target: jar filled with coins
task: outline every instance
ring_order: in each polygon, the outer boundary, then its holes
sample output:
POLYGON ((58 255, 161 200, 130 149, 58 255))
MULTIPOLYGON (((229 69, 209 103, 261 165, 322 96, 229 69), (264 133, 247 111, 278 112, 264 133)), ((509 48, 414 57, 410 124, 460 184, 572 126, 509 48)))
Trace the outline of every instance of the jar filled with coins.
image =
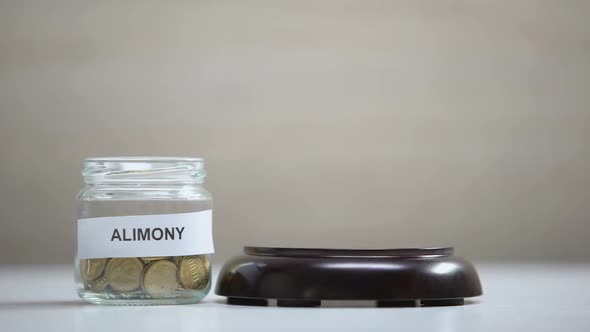
POLYGON ((212 196, 202 185, 206 176, 203 158, 136 157, 86 158, 83 173, 85 186, 78 196, 78 241, 75 268, 77 291, 81 298, 90 303, 124 305, 175 304, 197 303, 207 295, 211 286, 211 256, 213 252, 212 227, 212 196))

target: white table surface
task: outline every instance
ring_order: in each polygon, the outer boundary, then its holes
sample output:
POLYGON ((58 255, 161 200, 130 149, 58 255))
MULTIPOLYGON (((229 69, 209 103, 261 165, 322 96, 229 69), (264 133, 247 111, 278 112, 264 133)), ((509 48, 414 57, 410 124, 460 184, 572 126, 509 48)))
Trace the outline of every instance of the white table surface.
POLYGON ((224 298, 210 294, 202 303, 194 305, 136 307, 100 306, 82 303, 73 290, 73 274, 71 266, 48 265, 22 266, 0 266, 0 331, 145 331, 250 331, 261 330, 276 331, 283 330, 296 331, 319 330, 342 331, 391 330, 420 331, 552 331, 590 331, 590 264, 514 264, 477 264, 485 294, 468 302, 465 306, 448 307, 396 308, 380 308, 356 305, 351 307, 342 302, 333 307, 311 308, 255 307, 225 305, 224 298))

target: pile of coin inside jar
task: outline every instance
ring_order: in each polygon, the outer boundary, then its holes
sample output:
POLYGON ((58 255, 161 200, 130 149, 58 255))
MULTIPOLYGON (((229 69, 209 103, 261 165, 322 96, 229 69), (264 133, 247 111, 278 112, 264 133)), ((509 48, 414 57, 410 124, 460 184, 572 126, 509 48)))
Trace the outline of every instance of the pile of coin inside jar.
POLYGON ((85 259, 80 260, 80 275, 84 283, 85 289, 95 293, 144 294, 154 298, 160 298, 173 297, 177 291, 200 290, 206 288, 209 282, 211 267, 208 255, 197 255, 193 256, 157 257, 85 259))

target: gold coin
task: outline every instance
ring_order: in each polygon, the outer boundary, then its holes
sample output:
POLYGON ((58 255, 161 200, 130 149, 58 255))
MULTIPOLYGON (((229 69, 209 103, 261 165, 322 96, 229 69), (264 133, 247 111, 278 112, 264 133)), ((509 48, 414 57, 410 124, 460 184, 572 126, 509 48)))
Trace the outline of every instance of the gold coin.
POLYGON ((207 278, 210 276, 211 270, 211 264, 209 259, 208 256, 204 255, 202 255, 201 258, 203 260, 203 264, 205 268, 205 271, 207 278))
POLYGON ((100 277, 95 280, 91 281, 85 283, 86 289, 96 293, 103 292, 101 291, 105 290, 108 285, 105 278, 101 277, 100 277))
POLYGON ((199 256, 185 256, 181 261, 179 271, 180 280, 183 286, 188 289, 193 289, 197 290, 202 289, 207 285, 208 280, 208 276, 206 273, 206 268, 203 259, 199 256))
POLYGON ((198 289, 204 289, 207 284, 211 275, 211 264, 209 258, 209 256, 205 255, 200 256, 201 261, 202 260, 204 268, 205 268, 205 277, 204 284, 198 289))
POLYGON ((169 258, 167 257, 140 257, 141 260, 145 263, 149 263, 153 261, 164 260, 169 258))
POLYGON ((106 258, 102 259, 84 259, 80 260, 80 268, 81 276, 84 281, 90 281, 95 279, 99 277, 102 273, 104 269, 107 262, 106 258))
POLYGON ((145 269, 142 280, 143 289, 154 297, 164 297, 178 288, 177 273, 177 266, 169 260, 160 260, 152 263, 145 269))
POLYGON ((183 256, 175 256, 173 257, 174 263, 178 266, 180 266, 180 264, 182 260, 183 256))
POLYGON ((105 270, 105 278, 106 280, 113 290, 124 292, 134 290, 140 286, 141 278, 144 265, 138 258, 113 258, 108 261, 105 270))

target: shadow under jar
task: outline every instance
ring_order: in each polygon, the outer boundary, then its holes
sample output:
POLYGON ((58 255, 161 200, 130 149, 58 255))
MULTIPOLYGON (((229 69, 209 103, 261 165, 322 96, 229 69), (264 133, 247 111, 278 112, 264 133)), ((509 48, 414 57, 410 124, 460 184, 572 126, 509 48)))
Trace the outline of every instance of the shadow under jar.
POLYGON ((213 252, 212 229, 212 196, 202 185, 206 176, 203 159, 197 158, 155 157, 86 158, 83 173, 85 186, 77 198, 78 212, 78 241, 75 269, 76 288, 80 297, 90 303, 116 305, 189 304, 198 302, 206 296, 211 286, 211 256, 213 252))

